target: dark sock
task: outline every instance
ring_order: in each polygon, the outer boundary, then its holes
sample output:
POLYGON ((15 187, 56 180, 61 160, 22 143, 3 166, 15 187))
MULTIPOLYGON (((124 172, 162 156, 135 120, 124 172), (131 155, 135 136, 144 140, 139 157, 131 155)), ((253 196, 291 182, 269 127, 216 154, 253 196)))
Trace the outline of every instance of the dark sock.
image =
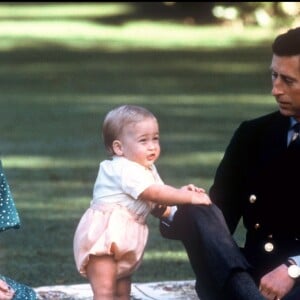
POLYGON ((225 285, 225 292, 228 298, 228 299, 233 300, 266 300, 265 299, 261 294, 252 278, 247 272, 238 270, 232 273, 227 282, 225 285))

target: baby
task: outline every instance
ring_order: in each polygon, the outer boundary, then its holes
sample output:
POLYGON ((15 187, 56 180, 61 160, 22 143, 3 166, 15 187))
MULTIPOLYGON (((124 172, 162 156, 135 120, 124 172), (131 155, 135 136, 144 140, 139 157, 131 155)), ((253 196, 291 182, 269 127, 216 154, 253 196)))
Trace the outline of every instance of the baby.
POLYGON ((156 117, 149 111, 143 107, 131 105, 122 105, 110 111, 105 118, 102 131, 104 144, 112 159, 101 162, 93 193, 93 199, 90 206, 81 218, 76 230, 74 238, 74 253, 76 265, 80 273, 88 278, 94 294, 94 300, 113 299, 130 299, 131 276, 141 263, 148 236, 148 228, 146 224, 146 218, 151 213, 159 218, 168 217, 172 206, 182 204, 211 205, 210 199, 203 189, 190 184, 179 189, 163 183, 154 164, 160 155, 159 126, 156 117))

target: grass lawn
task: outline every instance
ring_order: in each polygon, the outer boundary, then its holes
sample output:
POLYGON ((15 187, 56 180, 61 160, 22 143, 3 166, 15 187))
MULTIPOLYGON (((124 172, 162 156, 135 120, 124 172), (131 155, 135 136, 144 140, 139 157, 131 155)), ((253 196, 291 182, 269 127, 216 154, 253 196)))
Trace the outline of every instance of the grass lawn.
MULTIPOLYGON (((130 12, 130 6, 94 4, 79 7, 64 5, 59 9, 55 5, 19 5, 13 8, 8 5, 0 4, 0 58, 1 62, 0 75, 1 98, 0 103, 1 135, 0 152, 3 165, 22 219, 22 226, 20 230, 1 233, 0 273, 33 286, 86 282, 75 270, 72 249, 73 233, 80 217, 89 204, 99 162, 107 157, 100 139, 100 129, 104 114, 114 106, 126 103, 142 105, 153 111, 160 120, 162 153, 157 165, 164 182, 178 186, 191 182, 208 189, 212 182, 215 170, 234 130, 242 120, 249 119, 274 110, 276 106, 270 94, 271 85, 269 67, 271 56, 270 41, 276 33, 252 28, 237 31, 230 28, 195 26, 146 20, 130 21, 115 25, 101 21, 101 17, 95 18, 94 14, 112 15, 115 9, 119 9, 118 14, 130 12)), ((157 219, 149 217, 150 236, 143 264, 132 279, 137 282, 192 279, 193 275, 181 242, 165 240, 159 235, 157 219)), ((238 241, 242 242, 241 229, 236 236, 238 241)))

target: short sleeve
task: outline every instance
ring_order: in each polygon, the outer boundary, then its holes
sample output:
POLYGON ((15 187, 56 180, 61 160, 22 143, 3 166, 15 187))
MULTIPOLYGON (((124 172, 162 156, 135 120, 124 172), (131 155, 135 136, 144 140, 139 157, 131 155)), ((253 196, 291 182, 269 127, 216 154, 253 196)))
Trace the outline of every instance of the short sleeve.
POLYGON ((156 182, 155 177, 150 169, 146 169, 146 168, 138 164, 133 162, 128 162, 124 167, 122 171, 121 178, 121 185, 124 192, 132 196, 133 198, 138 199, 139 195, 147 188, 151 185, 155 184, 156 182))

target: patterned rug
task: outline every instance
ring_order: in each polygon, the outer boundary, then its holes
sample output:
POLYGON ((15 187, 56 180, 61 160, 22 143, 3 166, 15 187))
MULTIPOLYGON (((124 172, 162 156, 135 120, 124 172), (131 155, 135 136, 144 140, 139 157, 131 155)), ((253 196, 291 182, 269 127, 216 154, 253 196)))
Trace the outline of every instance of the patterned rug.
MULTIPOLYGON (((195 281, 169 281, 165 282, 141 283, 133 283, 131 296, 132 300, 195 300, 199 299, 196 294, 194 289, 195 281)), ((77 285, 69 285, 47 286, 35 288, 36 293, 37 292, 39 300, 92 300, 93 297, 91 289, 89 284, 79 284, 77 285)))

